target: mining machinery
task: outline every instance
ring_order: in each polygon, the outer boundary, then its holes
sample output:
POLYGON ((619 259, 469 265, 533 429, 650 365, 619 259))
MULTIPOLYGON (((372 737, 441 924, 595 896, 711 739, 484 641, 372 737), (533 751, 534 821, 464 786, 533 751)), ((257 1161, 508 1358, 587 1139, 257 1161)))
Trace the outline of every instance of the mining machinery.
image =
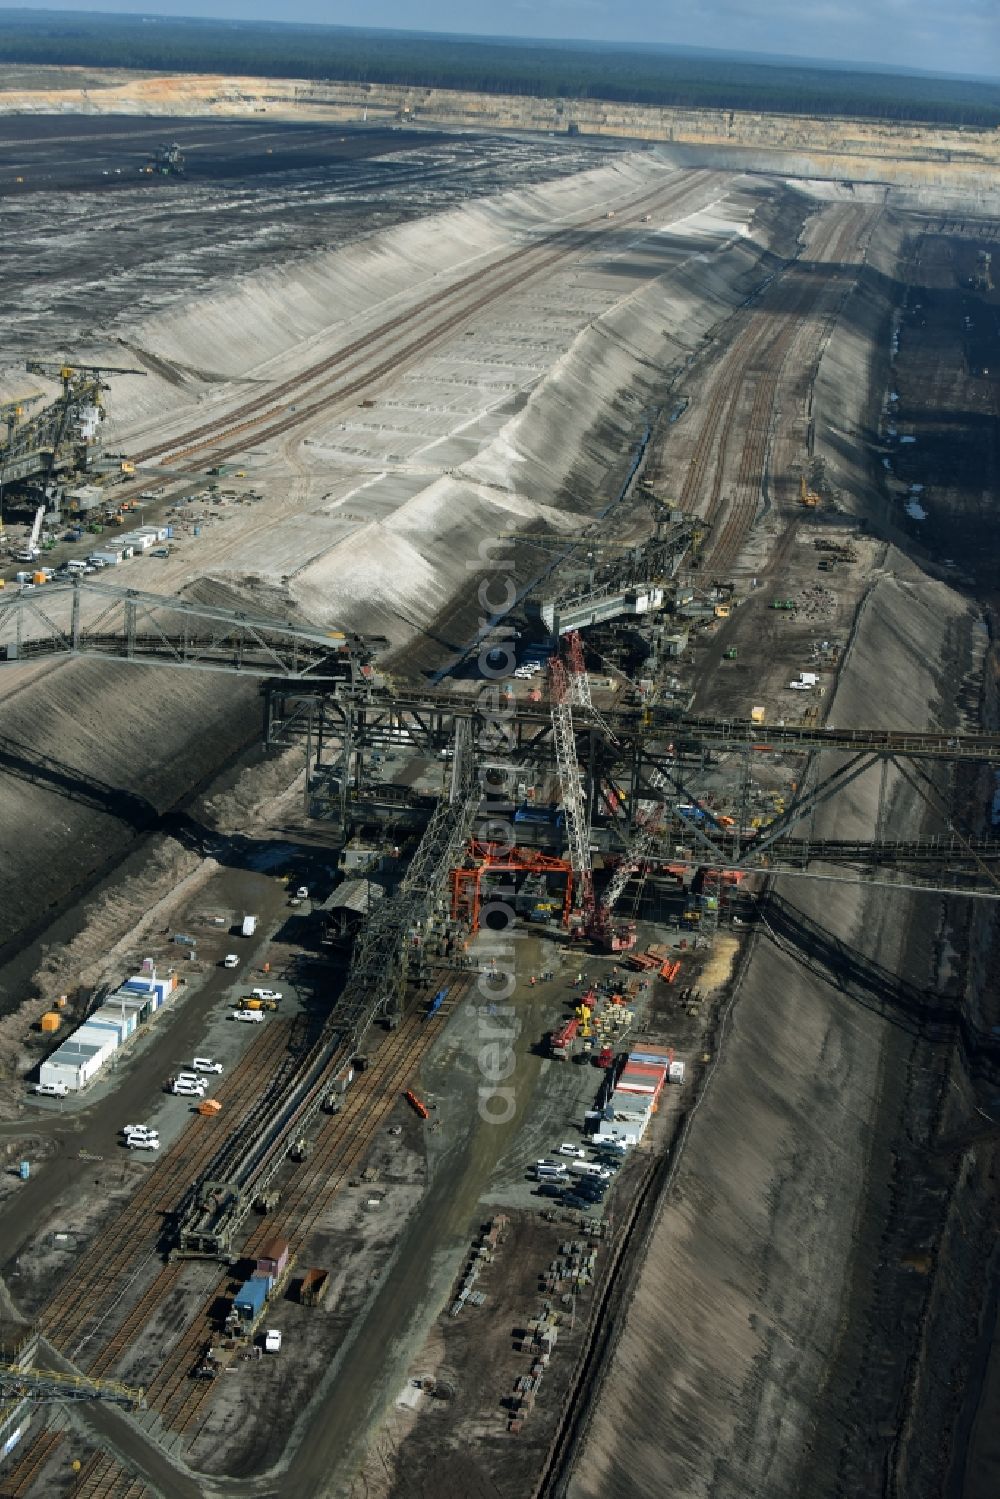
POLYGON ((144 1391, 113 1381, 88 1378, 84 1376, 5 1363, 0 1363, 0 1400, 30 1400, 36 1403, 57 1403, 98 1402, 115 1405, 128 1410, 141 1410, 147 1406, 144 1391))
POLYGON ((146 174, 165 176, 183 176, 185 171, 185 159, 177 142, 158 146, 143 169, 146 174))
POLYGON ((28 359, 26 372, 60 380, 62 388, 57 400, 23 422, 17 417, 17 406, 24 407, 42 398, 36 397, 16 403, 12 419, 8 415, 6 439, 0 443, 0 473, 5 484, 40 474, 48 482, 57 470, 86 470, 90 454, 97 443, 100 426, 104 418, 103 392, 108 388, 104 377, 111 374, 146 375, 144 370, 103 366, 75 366, 28 359))

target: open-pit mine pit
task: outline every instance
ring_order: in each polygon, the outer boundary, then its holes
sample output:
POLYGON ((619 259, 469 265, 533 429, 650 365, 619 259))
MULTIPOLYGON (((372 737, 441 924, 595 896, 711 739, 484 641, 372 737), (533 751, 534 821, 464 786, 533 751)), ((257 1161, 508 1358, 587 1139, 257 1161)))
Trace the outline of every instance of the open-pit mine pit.
POLYGON ((6 486, 0 604, 0 1124, 8 1166, 0 1225, 2 1389, 0 1492, 22 1496, 460 1496, 984 1499, 995 1493, 1000 1364, 995 1337, 1000 1004, 996 990, 996 600, 1000 306, 991 268, 1000 237, 1000 193, 866 167, 855 182, 732 150, 334 121, 202 117, 190 115, 0 113, 0 141, 22 181, 2 184, 0 406, 31 416, 69 387, 67 370, 103 370, 103 420, 90 469, 49 492, 42 553, 24 570, 36 490, 6 486), (295 668, 259 666, 267 621, 332 644, 324 672, 350 713, 322 723, 295 668), (393 1005, 380 990, 353 1031, 365 930, 417 899, 393 1005), (123 1015, 116 1059, 66 1092, 34 1092, 56 1041, 123 1015), (493 862, 519 912, 509 968, 467 893, 493 862), (194 646, 142 635, 151 595, 190 604, 194 646), (486 678, 511 729, 465 735, 463 714, 486 678), (160 1012, 126 1035, 127 995, 152 993, 153 973, 170 975, 160 1012), (507 776, 502 807, 460 820, 478 775, 507 776), (40 1374, 84 1379, 94 1401, 39 1402, 40 1374), (156 1148, 114 1142, 125 1117, 154 1120, 156 1148), (618 871, 629 942, 598 914, 618 871), (682 538, 654 580, 636 570, 664 536, 682 538), (210 1095, 174 1088, 195 1055, 210 1095), (52 626, 77 576, 74 623, 52 626), (573 625, 550 640, 552 597, 573 625), (115 599, 126 612, 120 646, 107 622, 115 599), (739 862, 772 829, 768 856, 739 862))

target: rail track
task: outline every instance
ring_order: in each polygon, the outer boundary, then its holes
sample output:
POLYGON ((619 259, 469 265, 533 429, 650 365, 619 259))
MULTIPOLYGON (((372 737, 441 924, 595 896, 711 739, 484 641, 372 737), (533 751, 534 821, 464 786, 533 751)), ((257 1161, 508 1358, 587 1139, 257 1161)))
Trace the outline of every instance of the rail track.
POLYGON ((88 1369, 87 1346, 105 1330, 131 1285, 155 1257, 164 1219, 176 1206, 179 1195, 219 1149, 220 1138, 234 1135, 247 1122, 263 1083, 289 1045, 289 1023, 274 1020, 215 1091, 224 1109, 213 1119, 196 1115, 172 1150, 151 1171, 114 1222, 102 1232, 49 1303, 40 1320, 41 1332, 67 1357, 88 1369))
POLYGON ((73 1499, 147 1499, 151 1492, 145 1483, 121 1468, 114 1458, 97 1451, 86 1462, 78 1475, 72 1491, 73 1499))
MULTIPOLYGON (((118 1308, 128 1300, 128 1289, 159 1257, 158 1244, 165 1216, 174 1209, 181 1191, 207 1166, 219 1147, 218 1121, 225 1116, 233 1139, 258 1103, 262 1084, 288 1047, 290 1026, 275 1019, 216 1092, 225 1109, 214 1119, 196 1117, 166 1158, 156 1166, 109 1230, 97 1241, 50 1304, 41 1322, 45 1336, 95 1378, 103 1376, 115 1365, 179 1284, 185 1266, 181 1260, 162 1265, 152 1282, 119 1321, 118 1308)), ((425 1020, 420 1000, 396 1031, 385 1037, 348 1093, 339 1114, 324 1117, 310 1155, 283 1192, 281 1210, 261 1220, 244 1245, 244 1256, 253 1256, 266 1239, 279 1233, 290 1239, 297 1254, 307 1234, 369 1152, 376 1135, 398 1103, 405 1085, 443 1028, 449 1012, 467 990, 472 978, 464 975, 453 982, 448 1008, 425 1020)), ((147 1392, 148 1403, 166 1425, 179 1432, 189 1431, 211 1396, 213 1385, 190 1378, 199 1353, 216 1328, 211 1316, 220 1296, 236 1287, 231 1275, 225 1274, 169 1353, 147 1392)), ((96 1453, 77 1478, 77 1493, 97 1499, 142 1499, 147 1487, 121 1470, 113 1460, 96 1453)), ((63 1434, 43 1430, 9 1480, 11 1499, 27 1496, 63 1434)))
POLYGON ((460 323, 540 273, 592 243, 595 236, 640 223, 645 212, 678 210, 717 174, 706 169, 690 175, 670 193, 659 187, 634 199, 611 219, 599 214, 556 231, 477 270, 397 316, 388 320, 327 358, 316 362, 220 418, 194 427, 174 439, 149 446, 132 455, 138 463, 170 455, 179 464, 211 446, 222 458, 243 449, 242 436, 253 430, 257 442, 280 436, 309 420, 335 400, 349 398, 396 369, 408 357, 426 352, 429 346, 455 329, 460 323), (314 387, 332 375, 348 381, 322 393, 314 387), (472 298, 435 321, 436 315, 470 292, 472 298), (291 399, 310 403, 289 412, 287 402, 291 399), (385 357, 373 368, 367 361, 381 353, 385 357), (399 346, 400 335, 414 334, 408 343, 399 346), (219 444, 237 440, 234 446, 219 449, 219 444))
MULTIPOLYGON (((716 573, 732 567, 756 515, 771 441, 776 393, 789 355, 801 331, 814 314, 819 290, 815 271, 792 264, 769 293, 747 312, 747 320, 728 350, 726 363, 713 385, 681 490, 680 507, 688 512, 701 511, 716 528, 707 561, 716 573), (744 388, 752 382, 753 388, 749 411, 739 424, 744 432, 734 484, 727 496, 725 480, 727 462, 744 388)), ((856 209, 834 224, 825 240, 815 248, 813 267, 845 265, 851 249, 869 235, 875 216, 870 209, 856 209)), ((817 347, 838 313, 834 309, 824 317, 816 339, 817 347)))
MULTIPOLYGON (((280 1210, 262 1220, 249 1236, 243 1248, 243 1258, 253 1258, 268 1239, 280 1234, 291 1242, 291 1254, 298 1255, 310 1230, 367 1156, 378 1133, 400 1101, 403 1090, 446 1023, 446 1012, 425 1020, 422 1013, 412 1011, 397 1030, 383 1040, 366 1071, 359 1076, 347 1094, 340 1113, 325 1119, 309 1156, 283 1194, 280 1210)), ((147 1392, 147 1398, 168 1428, 196 1437, 195 1423, 210 1399, 214 1384, 190 1378, 196 1358, 214 1332, 213 1311, 220 1298, 236 1288, 231 1276, 222 1276, 147 1392)), ((472 982, 467 975, 453 983, 451 1001, 457 1004, 472 982)))
POLYGON ((64 1433, 60 1431, 43 1430, 28 1441, 27 1448, 14 1468, 5 1475, 0 1486, 0 1494, 5 1499, 26 1499, 54 1452, 64 1440, 64 1433))

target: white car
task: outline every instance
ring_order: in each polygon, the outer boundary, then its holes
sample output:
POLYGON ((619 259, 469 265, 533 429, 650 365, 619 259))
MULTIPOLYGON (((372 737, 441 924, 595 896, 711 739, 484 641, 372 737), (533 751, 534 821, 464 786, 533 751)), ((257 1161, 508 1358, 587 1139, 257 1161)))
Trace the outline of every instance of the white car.
POLYGON ((276 1329, 269 1329, 265 1331, 264 1346, 264 1352, 269 1353, 276 1354, 280 1352, 282 1343, 282 1334, 280 1330, 276 1329))
POLYGON ((263 1000, 272 1000, 277 1002, 281 1001, 283 997, 282 993, 271 989, 263 988, 253 988, 251 992, 251 997, 263 1000))
POLYGON ((569 1143, 563 1143, 558 1148, 558 1154, 564 1156, 569 1156, 578 1159, 586 1159, 586 1153, 584 1149, 573 1144, 569 1143))
POLYGON ((37 1095, 62 1098, 67 1096, 69 1091, 68 1085, 60 1082, 50 1083, 44 1083, 40 1082, 34 1086, 34 1091, 37 1095))
POLYGON ((160 1147, 160 1142, 158 1138, 132 1135, 127 1138, 126 1143, 128 1149, 141 1149, 157 1151, 160 1147))
POLYGON ((220 1074, 224 1071, 222 1064, 209 1058, 201 1057, 194 1057, 192 1065, 195 1073, 211 1073, 220 1074))
POLYGON ((265 1017, 264 1011, 235 1010, 232 1014, 232 1018, 237 1021, 252 1023, 262 1023, 265 1017))
POLYGON ((194 1096, 203 1097, 207 1088, 203 1079, 173 1079, 170 1090, 174 1095, 185 1096, 194 1096))
POLYGON ((224 957, 222 965, 225 969, 236 969, 239 964, 239 956, 235 954, 229 954, 224 957))
POLYGON ((305 900, 309 898, 309 889, 305 886, 299 886, 295 893, 297 899, 301 900, 305 900))
POLYGON ((158 1131, 150 1128, 144 1125, 127 1125, 122 1127, 122 1132, 127 1139, 134 1138, 159 1138, 158 1131))

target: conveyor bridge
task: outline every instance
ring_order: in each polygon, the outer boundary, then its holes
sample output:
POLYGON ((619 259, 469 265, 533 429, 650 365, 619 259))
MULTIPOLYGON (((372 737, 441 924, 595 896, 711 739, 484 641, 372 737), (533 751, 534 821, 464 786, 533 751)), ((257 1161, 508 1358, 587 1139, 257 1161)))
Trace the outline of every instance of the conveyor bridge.
POLYGON ((308 678, 328 682, 350 676, 370 663, 374 652, 388 643, 381 637, 362 637, 189 600, 120 587, 82 575, 64 583, 51 582, 12 596, 0 595, 0 664, 14 665, 63 657, 90 657, 151 666, 182 667, 256 677, 308 678))

